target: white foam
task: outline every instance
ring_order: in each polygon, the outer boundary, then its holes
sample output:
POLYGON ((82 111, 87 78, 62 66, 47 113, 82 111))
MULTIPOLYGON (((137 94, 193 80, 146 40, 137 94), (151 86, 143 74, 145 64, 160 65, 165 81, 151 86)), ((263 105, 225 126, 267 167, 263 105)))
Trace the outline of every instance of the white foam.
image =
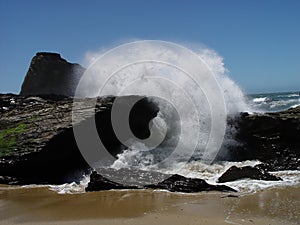
POLYGON ((80 184, 74 183, 76 182, 62 184, 60 185, 48 185, 48 186, 50 190, 58 193, 59 194, 77 194, 84 193, 89 181, 90 181, 90 177, 87 175, 85 175, 79 183, 80 184))
POLYGON ((287 106, 298 102, 300 101, 293 99, 289 99, 291 100, 285 100, 275 101, 271 102, 270 108, 274 108, 283 106, 287 106))
POLYGON ((265 97, 260 97, 258 98, 254 98, 252 101, 256 103, 260 103, 265 102, 269 100, 269 98, 265 97))
POLYGON ((271 174, 278 176, 282 178, 282 181, 269 181, 259 180, 249 179, 245 179, 229 182, 224 183, 224 184, 237 190, 240 192, 245 193, 251 193, 266 189, 280 187, 293 186, 300 185, 300 171, 281 171, 277 172, 271 172, 271 174))
POLYGON ((291 94, 289 95, 285 96, 287 97, 300 97, 300 95, 298 94, 291 94))
POLYGON ((299 106, 300 106, 300 104, 296 104, 292 106, 291 107, 291 108, 295 108, 299 106))

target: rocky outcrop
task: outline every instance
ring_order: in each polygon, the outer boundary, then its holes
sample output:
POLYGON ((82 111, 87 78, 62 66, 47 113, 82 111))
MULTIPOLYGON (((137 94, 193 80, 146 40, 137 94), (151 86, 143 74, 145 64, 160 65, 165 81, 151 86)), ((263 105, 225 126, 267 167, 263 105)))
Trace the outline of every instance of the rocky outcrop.
MULTIPOLYGON (((126 185, 111 181, 94 171, 90 177, 90 181, 85 191, 96 191, 116 189, 138 189, 142 188, 155 189, 167 190, 173 192, 193 193, 205 191, 212 191, 233 192, 237 191, 225 185, 212 185, 208 184, 205 180, 193 178, 189 178, 176 174, 171 176, 167 176, 167 178, 161 182, 154 184, 142 186, 126 185)), ((150 172, 143 171, 139 171, 140 176, 144 176, 150 172)), ((160 176, 164 176, 162 173, 160 176)), ((130 173, 130 171, 127 172, 130 173)), ((160 175, 156 174, 158 176, 160 175)))
MULTIPOLYGON (((25 184, 32 183, 61 183, 74 181, 89 169, 78 148, 73 132, 72 116, 71 112, 74 99, 59 95, 45 95, 28 97, 9 94, 0 95, 0 175, 4 183, 12 182, 25 184)), ((237 139, 244 144, 240 147, 231 149, 227 155, 234 161, 252 159, 257 159, 264 162, 257 166, 254 174, 259 171, 272 171, 290 169, 300 169, 299 145, 300 107, 283 112, 262 114, 245 114, 236 122, 239 130, 237 139)), ((98 98, 95 108, 98 134, 106 147, 114 157, 125 148, 117 138, 112 128, 110 113, 115 97, 98 98)), ((145 98, 132 109, 130 117, 130 125, 134 134, 141 139, 146 138, 150 135, 148 124, 150 120, 156 116, 159 108, 145 98)), ((87 103, 93 99, 81 99, 78 104, 83 106, 76 112, 80 119, 77 124, 83 125, 89 121, 90 115, 86 114, 87 103)), ((234 179, 241 177, 264 178, 260 176, 247 173, 243 170, 238 172, 234 179)), ((131 98, 136 98, 137 96, 121 97, 125 106, 131 98)))
MULTIPOLYGON (((72 109, 73 99, 59 95, 45 95, 28 97, 9 94, 0 96, 0 175, 4 183, 12 182, 25 184, 32 183, 59 183, 75 181, 82 173, 90 168, 82 157, 73 134, 71 113, 72 109)), ((300 107, 283 112, 263 114, 245 114, 236 122, 239 126, 238 140, 244 144, 240 147, 231 149, 228 155, 233 161, 252 159, 257 159, 263 162, 255 168, 264 171, 272 171, 290 169, 300 169, 299 144, 299 133, 300 107)), ((114 97, 98 98, 95 109, 98 133, 106 148, 115 156, 124 148, 116 136, 112 128, 110 115, 114 97)), ((159 109, 152 103, 145 99, 137 104, 131 111, 130 122, 133 133, 140 138, 147 138, 150 134, 148 125, 150 120, 156 116, 159 109)), ((83 106, 76 113, 80 114, 78 124, 88 123, 90 115, 86 114, 86 107, 91 99, 83 99, 78 102, 83 106)), ((122 97, 125 105, 133 96, 122 97)))
MULTIPOLYGON (((0 95, 0 176, 12 177, 12 182, 21 184, 38 183, 53 183, 51 184, 70 182, 81 176, 83 172, 87 171, 89 167, 83 158, 79 150, 73 133, 72 114, 73 99, 62 96, 55 96, 51 95, 36 97, 26 97, 14 95, 0 95)), ((106 148, 112 155, 116 155, 122 151, 123 147, 117 138, 113 130, 111 122, 111 110, 115 97, 106 97, 104 98, 98 98, 95 108, 95 117, 98 134, 106 148)), ((148 137, 150 133, 148 125, 151 119, 157 115, 158 110, 157 106, 150 102, 145 98, 136 103, 131 112, 130 122, 132 131, 140 138, 144 138, 148 137)), ((91 107, 89 103, 93 99, 81 99, 75 102, 79 105, 79 109, 73 112, 79 119, 76 121, 74 126, 84 126, 92 120, 91 115, 87 113, 88 107, 91 107)), ((125 106, 130 101, 138 96, 126 96, 119 99, 120 104, 125 106)))
MULTIPOLYGON (((78 121, 72 124, 72 108, 75 89, 85 69, 78 64, 69 63, 57 53, 51 53, 39 52, 32 60, 21 90, 20 95, 5 94, 0 96, 0 183, 16 183, 20 184, 41 183, 49 183, 56 184, 74 181, 90 168, 82 156, 78 148, 73 131, 74 126, 83 127, 90 123, 96 122, 96 128, 103 144, 114 157, 125 148, 116 136, 111 123, 111 113, 114 97, 99 97, 92 109, 95 113, 95 118, 91 117, 90 108, 92 99, 75 99, 80 107, 74 112, 78 121)), ((230 168, 218 181, 223 182, 244 178, 261 179, 278 179, 265 171, 288 170, 300 169, 300 106, 283 112, 259 114, 242 113, 239 117, 229 118, 230 125, 237 130, 235 141, 241 145, 226 146, 227 152, 218 156, 220 160, 228 160, 237 161, 257 159, 263 163, 253 168, 230 168)), ((224 186, 213 186, 200 179, 186 178, 178 175, 174 175, 155 185, 142 186, 138 184, 121 185, 120 182, 112 182, 99 175, 93 173, 88 189, 89 191, 125 188, 157 188, 171 191, 192 192, 211 190, 226 190, 233 191, 224 186)), ((129 118, 129 123, 133 134, 139 138, 144 139, 150 136, 149 121, 157 115, 159 108, 147 98, 143 98, 132 108, 129 118)), ((126 106, 132 99, 139 98, 138 96, 123 96, 120 103, 126 106)))
POLYGON ((242 113, 240 117, 235 120, 235 125, 238 132, 235 140, 242 144, 239 146, 231 146, 223 160, 229 160, 238 161, 256 159, 264 163, 260 167, 270 171, 300 169, 300 107, 296 107, 282 112, 259 114, 254 114, 242 113))
POLYGON ((27 96, 41 95, 50 94, 70 96, 74 96, 75 90, 80 79, 85 70, 85 69, 78 64, 69 63, 65 59, 61 58, 60 54, 44 52, 39 52, 32 60, 30 66, 23 83, 21 90, 20 95, 27 96))
POLYGON ((219 179, 218 177, 218 182, 221 183, 233 181, 243 179, 252 179, 261 180, 274 181, 278 181, 282 179, 269 173, 264 170, 257 168, 249 166, 241 167, 231 166, 219 179))

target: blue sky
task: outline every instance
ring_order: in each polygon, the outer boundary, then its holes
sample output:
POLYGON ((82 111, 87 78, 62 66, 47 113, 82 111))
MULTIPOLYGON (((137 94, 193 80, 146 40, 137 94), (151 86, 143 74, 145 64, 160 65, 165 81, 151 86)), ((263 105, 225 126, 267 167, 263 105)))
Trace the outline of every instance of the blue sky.
POLYGON ((207 1, 150 0, 146 1, 100 0, 80 1, 72 0, 30 1, 0 0, 0 25, 1 29, 0 44, 0 93, 10 92, 18 93, 32 57, 39 51, 59 52, 66 59, 71 62, 81 62, 87 51, 95 51, 104 47, 115 45, 131 39, 155 39, 171 41, 182 43, 198 43, 203 44, 215 50, 224 57, 226 66, 230 71, 231 78, 238 83, 245 92, 252 93, 259 92, 300 91, 300 1, 278 1, 274 0, 266 1, 245 0, 207 1))

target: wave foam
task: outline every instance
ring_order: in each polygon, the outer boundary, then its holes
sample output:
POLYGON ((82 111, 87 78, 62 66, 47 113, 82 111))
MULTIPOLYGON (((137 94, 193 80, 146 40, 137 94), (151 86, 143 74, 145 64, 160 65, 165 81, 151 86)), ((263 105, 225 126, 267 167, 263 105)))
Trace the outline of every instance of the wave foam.
POLYGON ((271 100, 267 97, 261 97, 257 98, 254 98, 252 101, 255 103, 260 103, 269 101, 271 100))
POLYGON ((90 177, 87 175, 85 175, 79 183, 80 184, 74 183, 76 182, 62 184, 60 185, 48 185, 48 186, 50 190, 55 192, 59 194, 77 194, 84 193, 87 186, 90 180, 90 177))

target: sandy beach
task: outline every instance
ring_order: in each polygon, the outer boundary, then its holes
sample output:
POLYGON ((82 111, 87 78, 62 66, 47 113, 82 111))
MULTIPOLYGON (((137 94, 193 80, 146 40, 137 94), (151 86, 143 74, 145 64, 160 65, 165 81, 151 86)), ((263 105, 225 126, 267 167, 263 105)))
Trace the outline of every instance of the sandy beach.
POLYGON ((50 190, 46 187, 32 188, 21 188, 2 185, 0 191, 0 224, 105 224, 109 225, 118 224, 142 225, 165 224, 179 225, 188 224, 290 224, 299 224, 300 216, 300 199, 299 195, 300 191, 300 186, 276 188, 266 190, 251 194, 238 194, 216 193, 182 194, 149 190, 111 191, 76 194, 58 194, 50 190))

